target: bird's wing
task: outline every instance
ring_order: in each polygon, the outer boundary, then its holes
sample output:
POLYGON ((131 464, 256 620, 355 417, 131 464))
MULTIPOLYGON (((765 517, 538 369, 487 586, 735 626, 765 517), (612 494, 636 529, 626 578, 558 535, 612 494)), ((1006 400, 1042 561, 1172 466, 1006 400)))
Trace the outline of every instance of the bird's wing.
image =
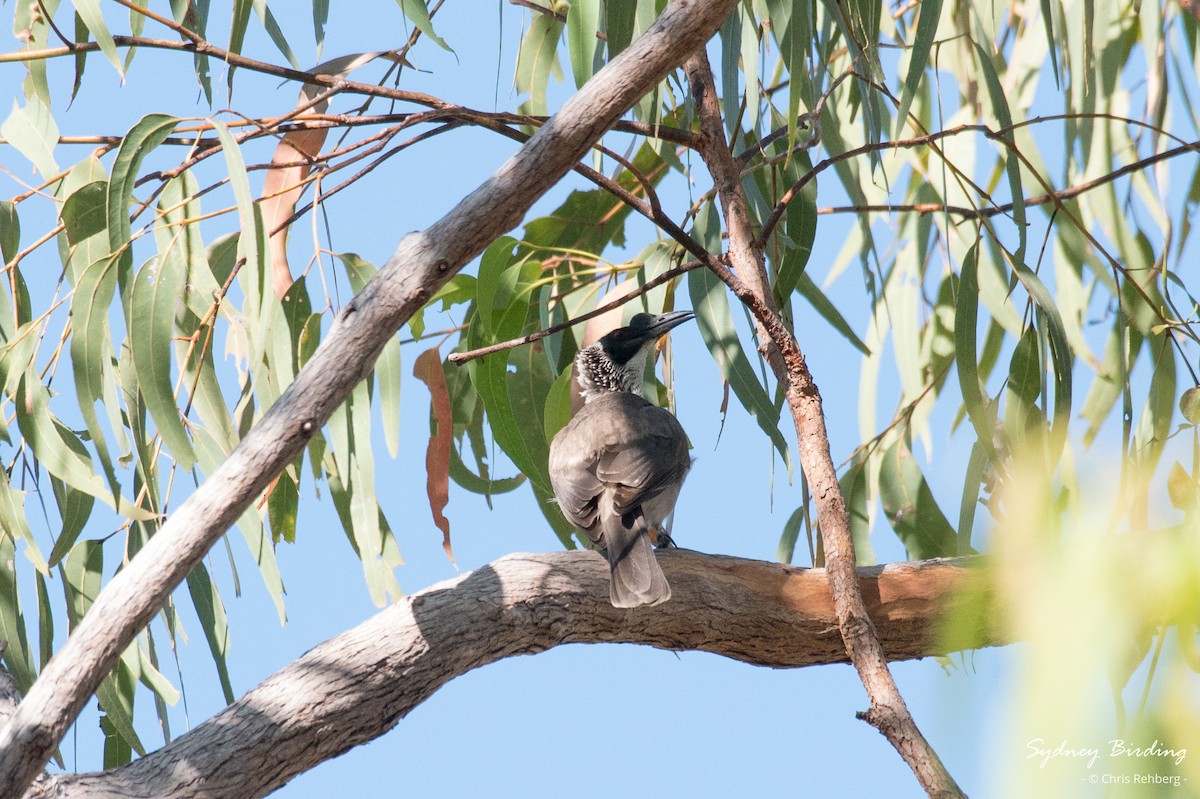
POLYGON ((565 517, 574 525, 591 534, 596 525, 598 510, 598 500, 603 492, 604 486, 591 471, 584 469, 572 469, 564 471, 551 472, 551 481, 556 500, 565 517))
POLYGON ((583 414, 577 416, 555 436, 550 448, 549 473, 554 494, 561 511, 568 520, 596 540, 600 533, 597 527, 598 501, 605 487, 596 475, 596 465, 600 457, 594 448, 586 444, 587 434, 580 423, 587 421, 583 414))

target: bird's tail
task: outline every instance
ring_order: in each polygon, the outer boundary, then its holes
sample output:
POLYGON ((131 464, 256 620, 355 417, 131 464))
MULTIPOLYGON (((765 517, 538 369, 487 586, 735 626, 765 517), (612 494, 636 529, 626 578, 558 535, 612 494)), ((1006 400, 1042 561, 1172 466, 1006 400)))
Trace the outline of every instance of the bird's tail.
POLYGON ((625 608, 659 604, 671 598, 671 590, 653 552, 649 538, 647 522, 640 507, 622 517, 616 513, 602 513, 604 541, 611 570, 610 601, 615 607, 625 608))

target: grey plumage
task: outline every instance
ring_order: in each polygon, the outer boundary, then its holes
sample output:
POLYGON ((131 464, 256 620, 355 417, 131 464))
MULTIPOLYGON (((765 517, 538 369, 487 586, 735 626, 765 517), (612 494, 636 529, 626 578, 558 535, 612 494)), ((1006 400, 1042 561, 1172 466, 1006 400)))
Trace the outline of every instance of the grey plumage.
POLYGON ((664 519, 670 515, 691 462, 685 431, 673 415, 641 397, 643 363, 654 342, 671 328, 693 317, 689 311, 661 315, 637 314, 628 327, 618 329, 576 354, 576 377, 586 404, 556 436, 550 448, 549 471, 555 495, 564 516, 607 552, 612 578, 609 598, 614 606, 627 607, 657 604, 670 598, 671 590, 652 552, 648 529, 661 529, 664 519))

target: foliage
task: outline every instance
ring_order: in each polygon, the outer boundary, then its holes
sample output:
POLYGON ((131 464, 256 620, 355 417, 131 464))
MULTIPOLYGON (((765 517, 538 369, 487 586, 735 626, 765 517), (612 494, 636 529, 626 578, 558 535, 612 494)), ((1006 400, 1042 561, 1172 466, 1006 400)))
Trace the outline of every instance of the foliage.
MULTIPOLYGON (((1160 469, 1181 387, 1196 383, 1196 303, 1181 266, 1193 257, 1190 214, 1200 198, 1200 168, 1181 128, 1194 127, 1198 22, 1174 5, 1084 2, 996 5, 940 0, 902 5, 746 0, 712 43, 726 125, 776 301, 797 329, 825 324, 858 352, 860 439, 841 482, 853 506, 860 561, 869 559, 872 523, 885 518, 915 559, 988 549, 990 522, 1008 517, 1018 455, 1070 501, 1081 501, 1078 464, 1094 446, 1120 470, 1117 530, 1145 530, 1170 498, 1194 524, 1197 468, 1160 469), (957 430, 970 453, 955 514, 928 487, 936 431, 957 430), (809 268, 817 241, 843 243, 824 275, 809 268)), ((0 549, 0 635, 10 642, 3 661, 26 689, 51 652, 54 620, 46 583, 60 581, 73 626, 107 575, 149 538, 189 482, 210 474, 310 357, 341 301, 324 277, 335 273, 357 291, 376 269, 353 253, 316 251, 304 270, 289 266, 286 231, 334 194, 370 186, 370 168, 456 126, 475 125, 523 140, 555 109, 564 72, 580 86, 650 26, 664 3, 587 0, 507 9, 526 20, 513 79, 523 101, 509 113, 484 112, 388 85, 408 72, 409 49, 454 47, 435 30, 438 4, 401 0, 396 11, 412 26, 408 44, 391 53, 350 54, 323 64, 291 114, 242 107, 240 115, 213 112, 248 71, 295 78, 297 65, 274 4, 172 1, 169 18, 131 4, 120 28, 112 6, 80 1, 12 4, 24 87, 0 133, 36 170, 39 181, 0 203, 0 246, 6 266, 0 301, 0 549), (61 136, 56 116, 102 64, 124 75, 146 47, 192 63, 207 117, 196 120, 150 111, 122 137, 87 141, 100 149, 83 157, 61 136), (291 187, 261 188, 256 174, 271 159, 300 183, 306 205, 269 206, 291 187), (345 102, 349 94, 390 100, 406 110, 374 114, 345 102), (377 84, 336 82, 366 65, 389 65, 377 84), (74 58, 69 89, 49 67, 60 54, 74 58), (248 57, 261 32, 276 53, 248 57), (333 144, 303 135, 342 126, 333 144), (169 30, 169 39, 142 38, 149 25, 169 30), (226 86, 215 86, 212 71, 224 60, 226 86), (52 493, 55 518, 40 516, 52 493), (64 29, 76 38, 54 51, 64 29)), ((596 308, 605 289, 678 275, 639 296, 624 313, 690 304, 722 378, 790 470, 794 452, 780 422, 782 402, 726 289, 708 270, 688 268, 689 253, 723 251, 721 208, 697 163, 693 96, 677 72, 646 97, 578 170, 592 184, 490 246, 473 273, 456 276, 426 307, 455 314, 461 329, 429 332, 423 314, 410 321, 411 340, 436 339, 459 353, 528 335, 596 308), (634 212, 655 222, 655 240, 633 242, 634 212)), ((547 442, 570 416, 570 363, 584 336, 580 330, 442 369, 446 398, 428 360, 421 367, 435 398, 434 433, 452 427, 450 457, 429 457, 431 500, 446 480, 486 498, 529 485, 558 540, 573 546, 572 531, 548 500, 547 442)), ((304 474, 327 487, 376 603, 398 596, 399 548, 376 496, 375 437, 397 454, 401 344, 396 339, 330 424, 238 526, 283 619, 286 611, 274 547, 296 541, 304 474)), ((130 717, 138 681, 167 703, 176 691, 159 670, 156 641, 177 635, 174 607, 129 650, 100 694, 111 765, 142 749, 130 717)), ((225 603, 202 567, 187 582, 227 696, 225 603)), ((789 560, 802 531, 819 562, 805 506, 786 525, 779 549, 789 560)), ((329 4, 313 2, 313 40, 320 51, 329 4)))

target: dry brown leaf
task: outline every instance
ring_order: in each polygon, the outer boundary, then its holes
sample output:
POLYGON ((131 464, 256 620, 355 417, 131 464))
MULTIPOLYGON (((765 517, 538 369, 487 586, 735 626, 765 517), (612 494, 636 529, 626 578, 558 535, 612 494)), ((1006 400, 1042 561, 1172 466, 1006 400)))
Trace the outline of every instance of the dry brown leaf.
MULTIPOLYGON (((260 204, 264 225, 269 237, 273 288, 277 297, 282 299, 294 281, 287 256, 287 243, 289 227, 284 225, 292 215, 311 170, 311 163, 319 154, 325 142, 329 128, 290 131, 281 138, 272 158, 273 167, 268 170, 264 180, 260 204)), ((387 53, 381 52, 370 52, 345 56, 325 62, 310 70, 311 74, 343 77, 356 68, 387 53)), ((306 84, 302 89, 297 105, 307 113, 322 114, 328 109, 328 101, 312 102, 326 87, 315 84, 306 84)))
POLYGON ((427 483, 427 493, 434 522, 443 533, 443 547, 451 563, 455 563, 451 544, 450 525, 443 511, 449 501, 449 469, 451 454, 453 424, 451 404, 439 349, 435 347, 422 353, 417 359, 413 368, 413 375, 427 385, 430 392, 432 409, 437 429, 430 437, 426 455, 427 483))

